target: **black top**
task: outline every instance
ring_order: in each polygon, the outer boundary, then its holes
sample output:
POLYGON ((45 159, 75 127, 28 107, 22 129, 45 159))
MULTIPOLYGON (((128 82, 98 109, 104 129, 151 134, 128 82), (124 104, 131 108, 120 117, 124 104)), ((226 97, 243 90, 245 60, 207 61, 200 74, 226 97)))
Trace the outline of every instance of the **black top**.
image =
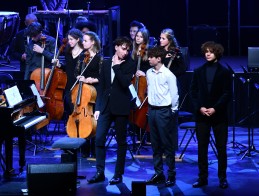
MULTIPOLYGON (((81 69, 83 64, 84 54, 84 50, 78 57, 74 58, 73 58, 71 54, 69 54, 65 56, 66 60, 66 64, 64 68, 66 73, 67 73, 67 81, 66 90, 70 90, 70 89, 76 81, 77 79, 75 78, 81 74, 81 69), (78 63, 79 61, 79 65, 78 63)), ((85 78, 90 77, 97 78, 99 79, 100 66, 101 62, 101 58, 102 58, 100 54, 96 54, 91 61, 84 72, 83 75, 85 78)), ((92 84, 96 87, 97 84, 92 84)))
MULTIPOLYGON (((186 72, 187 67, 184 61, 182 53, 177 50, 176 52, 173 52, 173 59, 169 69, 170 69, 171 72, 177 77, 178 77, 182 75, 186 72)), ((167 57, 166 59, 165 57, 164 64, 167 68, 170 61, 171 57, 167 57)))

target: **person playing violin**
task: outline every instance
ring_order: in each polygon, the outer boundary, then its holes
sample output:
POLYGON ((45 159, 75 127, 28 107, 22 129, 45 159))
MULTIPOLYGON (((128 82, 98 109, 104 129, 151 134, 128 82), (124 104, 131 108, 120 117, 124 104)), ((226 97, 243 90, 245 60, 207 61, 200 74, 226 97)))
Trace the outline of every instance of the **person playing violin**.
MULTIPOLYGON (((93 85, 96 89, 99 81, 99 72, 100 70, 103 57, 100 52, 101 48, 101 45, 100 40, 97 34, 91 31, 89 31, 83 34, 83 44, 85 55, 83 61, 84 62, 89 62, 90 59, 91 61, 87 67, 82 75, 83 76, 77 76, 77 79, 87 84, 93 85)), ((95 157, 95 137, 86 140, 86 145, 82 147, 81 148, 83 156, 89 157, 95 157)))
POLYGON ((131 45, 131 40, 126 37, 119 37, 114 41, 115 49, 115 54, 111 58, 103 60, 97 91, 97 97, 94 116, 97 121, 96 138, 96 173, 92 178, 88 179, 88 183, 95 183, 105 181, 105 160, 106 152, 105 148, 106 136, 110 127, 112 122, 114 122, 115 131, 117 144, 118 144, 117 157, 114 176, 109 182, 110 185, 118 184, 122 182, 122 175, 124 174, 126 153, 127 151, 127 143, 126 139, 127 133, 127 127, 130 110, 130 102, 132 97, 129 88, 133 76, 136 70, 135 64, 133 62, 129 57, 129 53, 131 45))
POLYGON ((31 40, 28 44, 25 50, 26 56, 26 63, 24 79, 27 80, 30 78, 30 74, 36 69, 41 67, 42 59, 43 56, 44 58, 44 65, 45 67, 49 67, 51 66, 51 62, 54 56, 55 50, 55 40, 53 37, 43 34, 42 31, 43 30, 42 25, 38 22, 33 22, 28 26, 26 35, 28 35, 31 39, 31 40))
POLYGON ((182 55, 179 45, 175 36, 174 37, 174 32, 172 29, 168 28, 164 29, 163 29, 160 34, 160 46, 164 47, 164 48, 167 52, 166 58, 164 63, 166 67, 170 69, 173 74, 177 77, 181 76, 182 75, 186 72, 186 68, 187 68, 182 55))
MULTIPOLYGON (((146 71, 151 67, 148 60, 148 51, 147 53, 149 46, 149 33, 148 29, 144 27, 145 28, 140 28, 137 32, 133 42, 133 49, 131 54, 131 58, 133 59, 137 66, 137 70, 135 74, 135 77, 138 78, 142 76, 145 77, 146 75, 146 71), (138 65, 139 62, 139 67, 138 65)), ((140 143, 141 139, 142 141, 143 134, 145 130, 142 131, 141 129, 137 128, 136 124, 134 127, 137 134, 137 143, 140 143)), ((147 143, 150 143, 150 138, 148 133, 147 136, 147 143)), ((145 93, 145 98, 146 96, 146 91, 145 93)), ((143 101, 145 100, 140 100, 143 101)))

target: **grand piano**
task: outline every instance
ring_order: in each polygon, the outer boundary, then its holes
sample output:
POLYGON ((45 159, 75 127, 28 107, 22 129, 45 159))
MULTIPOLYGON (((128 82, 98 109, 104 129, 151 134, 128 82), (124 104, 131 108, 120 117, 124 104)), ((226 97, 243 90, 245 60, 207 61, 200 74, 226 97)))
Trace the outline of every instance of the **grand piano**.
POLYGON ((2 169, 4 173, 4 177, 9 177, 13 175, 15 171, 13 167, 13 138, 18 137, 19 155, 19 162, 20 170, 22 170, 25 165, 26 133, 28 135, 28 130, 32 129, 37 130, 49 124, 49 121, 47 113, 41 112, 39 111, 37 103, 37 97, 33 95, 31 96, 27 96, 20 102, 14 105, 10 106, 7 102, 7 98, 2 96, 2 102, 0 108, 0 160, 2 169), (2 149, 4 146, 4 150, 2 149))

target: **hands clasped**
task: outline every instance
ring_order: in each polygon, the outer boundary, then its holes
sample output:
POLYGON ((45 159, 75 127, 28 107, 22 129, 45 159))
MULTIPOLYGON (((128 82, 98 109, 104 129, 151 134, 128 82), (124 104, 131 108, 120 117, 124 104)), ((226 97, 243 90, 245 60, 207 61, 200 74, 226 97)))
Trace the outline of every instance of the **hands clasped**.
POLYGON ((203 115, 210 116, 214 114, 215 113, 215 109, 213 108, 208 108, 202 107, 201 106, 200 111, 203 115))

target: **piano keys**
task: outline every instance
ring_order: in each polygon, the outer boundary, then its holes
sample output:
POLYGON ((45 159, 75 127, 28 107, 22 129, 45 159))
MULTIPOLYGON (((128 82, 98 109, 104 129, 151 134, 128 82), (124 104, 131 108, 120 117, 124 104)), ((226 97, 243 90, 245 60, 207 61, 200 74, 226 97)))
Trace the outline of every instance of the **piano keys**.
POLYGON ((19 164, 21 171, 25 164, 26 133, 29 129, 33 129, 37 130, 49 124, 48 113, 40 112, 37 107, 37 101, 36 96, 32 96, 27 98, 21 102, 11 107, 0 107, 0 147, 2 153, 2 146, 4 141, 4 145, 5 151, 3 156, 1 153, 1 165, 3 169, 5 177, 9 177, 12 173, 14 171, 13 166, 13 138, 16 137, 18 138, 19 154, 19 164))

